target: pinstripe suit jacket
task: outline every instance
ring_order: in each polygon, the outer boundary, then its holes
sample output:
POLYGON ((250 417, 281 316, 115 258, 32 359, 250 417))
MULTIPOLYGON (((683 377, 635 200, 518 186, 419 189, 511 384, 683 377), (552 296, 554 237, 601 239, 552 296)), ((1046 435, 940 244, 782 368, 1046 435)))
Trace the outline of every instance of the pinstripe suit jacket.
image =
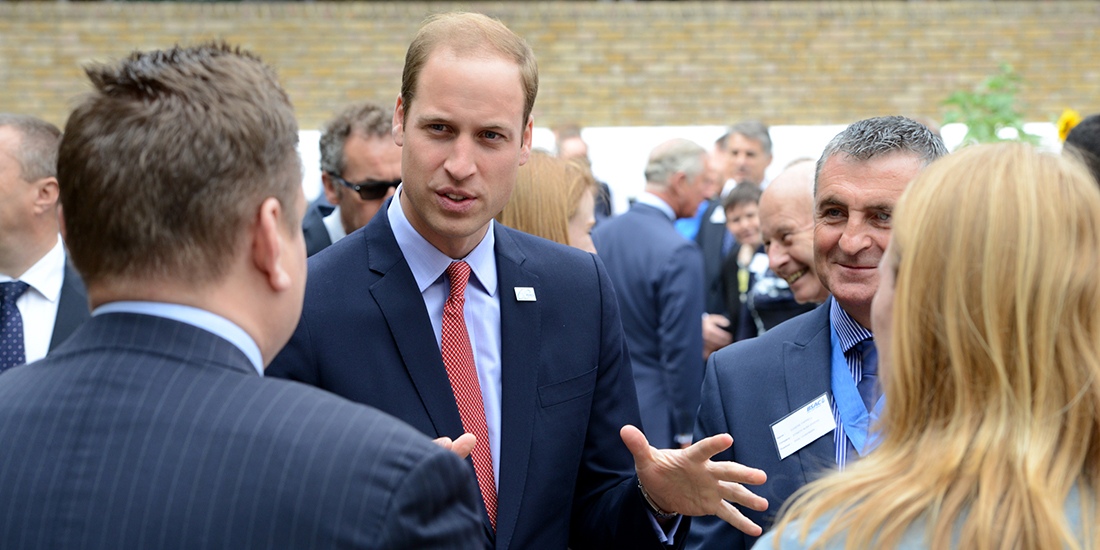
POLYGON ((0 548, 235 548, 478 548, 482 541, 476 489, 462 462, 404 424, 377 411, 299 384, 259 377, 242 352, 224 339, 190 325, 146 315, 111 313, 90 319, 45 360, 6 371, 0 381, 0 548))

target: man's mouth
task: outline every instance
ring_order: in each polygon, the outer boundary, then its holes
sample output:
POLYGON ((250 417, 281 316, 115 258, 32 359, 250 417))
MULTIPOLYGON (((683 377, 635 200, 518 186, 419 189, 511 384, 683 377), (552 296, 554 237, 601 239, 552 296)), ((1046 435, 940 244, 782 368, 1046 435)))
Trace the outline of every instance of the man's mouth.
POLYGON ((461 202, 467 200, 467 197, 466 197, 459 195, 447 193, 446 192, 445 196, 450 199, 457 202, 461 202))
POLYGON ((792 285, 805 274, 808 272, 808 268, 804 268, 797 272, 786 277, 785 279, 788 283, 788 285, 792 285))

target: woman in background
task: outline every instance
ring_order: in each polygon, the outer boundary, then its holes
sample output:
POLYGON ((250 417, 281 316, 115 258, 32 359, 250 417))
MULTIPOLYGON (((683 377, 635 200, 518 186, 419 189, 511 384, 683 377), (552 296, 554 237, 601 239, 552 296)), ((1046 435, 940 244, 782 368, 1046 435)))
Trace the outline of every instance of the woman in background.
POLYGON ((776 527, 755 548, 838 548, 1100 549, 1100 275, 1100 193, 1083 167, 1016 142, 967 148, 933 163, 910 186, 894 211, 892 241, 879 266, 879 290, 871 309, 875 339, 883 352, 880 372, 887 403, 878 428, 883 441, 873 453, 846 469, 806 486, 793 499, 776 527))
POLYGON ((509 201, 495 220, 511 228, 590 252, 596 253, 590 234, 594 221, 594 193, 597 183, 588 169, 577 163, 556 158, 540 151, 533 151, 528 162, 519 169, 517 180, 509 201))

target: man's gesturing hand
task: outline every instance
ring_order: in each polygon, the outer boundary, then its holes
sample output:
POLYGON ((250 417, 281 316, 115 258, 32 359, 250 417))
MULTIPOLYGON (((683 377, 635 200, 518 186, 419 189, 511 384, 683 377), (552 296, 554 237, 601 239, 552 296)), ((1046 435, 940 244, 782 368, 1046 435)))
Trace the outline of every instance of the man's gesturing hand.
POLYGON ((749 491, 742 484, 760 485, 767 479, 763 471, 726 461, 710 461, 712 456, 728 448, 732 443, 732 438, 726 433, 706 438, 682 450, 662 450, 651 447, 642 432, 633 426, 627 425, 622 428, 620 434, 624 442, 633 455, 639 480, 652 500, 660 509, 690 516, 716 515, 744 533, 753 536, 760 536, 762 529, 744 516, 731 502, 759 511, 767 510, 767 501, 749 491))
POLYGON ((453 441, 447 437, 439 437, 432 442, 454 452, 460 459, 466 459, 470 454, 475 446, 477 441, 474 435, 469 433, 465 433, 453 441))

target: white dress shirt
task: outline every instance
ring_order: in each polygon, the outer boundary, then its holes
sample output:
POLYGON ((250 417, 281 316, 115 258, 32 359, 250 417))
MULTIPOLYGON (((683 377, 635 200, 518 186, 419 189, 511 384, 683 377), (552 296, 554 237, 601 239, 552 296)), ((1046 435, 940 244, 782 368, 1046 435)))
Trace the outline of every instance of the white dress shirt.
MULTIPOLYGON (((482 240, 463 260, 471 267, 471 274, 465 294, 464 317, 474 358, 485 414, 495 482, 499 490, 499 476, 501 428, 501 369, 500 308, 495 253, 494 220, 490 220, 489 228, 482 240)), ((400 186, 387 211, 390 226, 420 290, 433 327, 437 345, 441 348, 443 308, 450 292, 445 272, 452 259, 437 249, 414 229, 400 207, 400 186)))
POLYGON ((66 257, 60 234, 54 247, 18 279, 14 279, 4 274, 0 274, 0 282, 7 282, 17 280, 27 283, 30 287, 16 300, 16 305, 20 312, 24 330, 24 345, 26 362, 30 363, 43 358, 47 354, 55 325, 59 300, 63 283, 66 257))
POLYGON ((330 214, 322 219, 331 243, 334 244, 348 234, 344 229, 340 215, 340 206, 336 205, 330 214))

